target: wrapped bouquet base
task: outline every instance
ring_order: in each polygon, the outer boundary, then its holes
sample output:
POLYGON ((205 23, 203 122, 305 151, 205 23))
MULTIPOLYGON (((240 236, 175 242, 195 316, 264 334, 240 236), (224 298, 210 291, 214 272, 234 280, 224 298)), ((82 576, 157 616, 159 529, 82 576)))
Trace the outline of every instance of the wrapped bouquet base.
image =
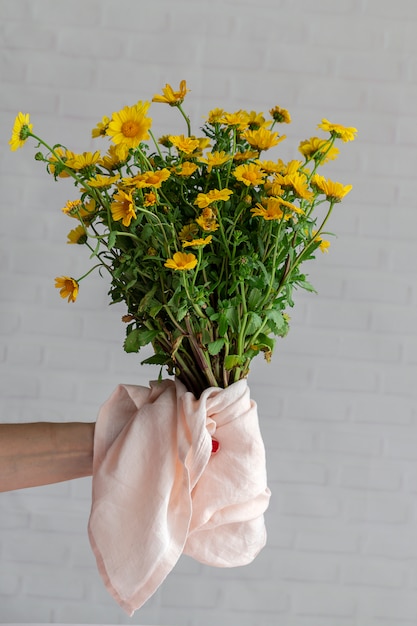
POLYGON ((95 432, 92 505, 89 523, 89 535, 99 571, 109 592, 130 616, 147 601, 174 567, 182 553, 186 554, 205 564, 221 567, 242 566, 252 561, 266 543, 266 534, 263 514, 268 507, 270 492, 267 486, 264 447, 259 428, 256 403, 251 399, 247 380, 241 380, 224 389, 212 387, 205 390, 198 400, 179 381, 165 380, 146 387, 120 384, 99 411, 95 432))

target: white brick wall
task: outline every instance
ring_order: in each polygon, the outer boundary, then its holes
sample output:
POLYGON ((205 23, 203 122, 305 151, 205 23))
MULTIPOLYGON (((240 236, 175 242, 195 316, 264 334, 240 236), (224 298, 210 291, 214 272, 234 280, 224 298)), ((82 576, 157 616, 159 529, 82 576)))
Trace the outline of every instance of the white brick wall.
MULTIPOLYGON (((175 84, 184 77, 189 82, 188 110, 197 122, 213 106, 264 110, 278 104, 289 109, 294 119, 282 148, 284 158, 295 157, 299 140, 311 136, 322 117, 359 128, 358 141, 342 146, 340 159, 334 163, 331 177, 354 185, 354 190, 335 212, 332 228, 338 235, 328 253, 307 269, 320 295, 297 294, 290 335, 277 348, 273 364, 255 363, 250 380, 253 397, 257 400, 268 454, 269 480, 273 495, 267 516, 268 544, 253 565, 232 570, 210 569, 184 557, 152 599, 130 621, 107 594, 97 574, 86 531, 90 500, 90 479, 0 495, 0 622, 54 622, 164 624, 171 626, 394 626, 417 624, 417 338, 416 191, 417 135, 417 5, 415 0, 227 0, 118 0, 71 0, 0 0, 0 190, 0 421, 90 420, 118 382, 146 384, 157 372, 139 365, 139 357, 123 354, 120 309, 107 307, 105 281, 94 275, 86 281, 75 306, 60 299, 52 284, 55 275, 76 272, 85 267, 78 251, 65 244, 68 225, 58 209, 72 196, 70 185, 49 180, 34 161, 31 147, 12 154, 7 145, 14 116, 19 110, 28 111, 38 133, 81 151, 90 148, 89 131, 102 116, 134 101, 151 97, 167 82, 175 84)), ((168 106, 153 110, 157 132, 172 131, 178 119, 168 106)))

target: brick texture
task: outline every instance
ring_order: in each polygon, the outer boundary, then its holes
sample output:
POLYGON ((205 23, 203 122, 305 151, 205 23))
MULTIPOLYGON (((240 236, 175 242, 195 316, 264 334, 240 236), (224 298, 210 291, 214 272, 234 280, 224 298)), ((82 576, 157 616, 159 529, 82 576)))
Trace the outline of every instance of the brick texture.
MULTIPOLYGON (((417 624, 416 464, 417 460, 417 274, 416 251, 417 7, 415 0, 257 0, 142 0, 74 0, 68 4, 51 0, 0 0, 0 178, 0 420, 4 422, 94 420, 99 407, 119 382, 146 384, 158 371, 140 365, 138 356, 123 354, 122 307, 107 307, 107 281, 93 274, 85 281, 76 305, 58 298, 52 280, 59 274, 81 274, 88 259, 65 243, 68 223, 59 210, 73 194, 71 185, 48 180, 29 148, 10 154, 7 143, 16 112, 30 112, 36 132, 53 142, 59 140, 75 151, 91 150, 90 130, 102 116, 140 99, 147 100, 164 85, 186 78, 191 91, 186 102, 196 128, 210 108, 267 110, 277 104, 290 110, 293 120, 281 149, 283 158, 297 158, 298 141, 313 135, 322 117, 360 129, 357 141, 341 146, 341 157, 328 168, 330 178, 354 185, 352 193, 336 208, 331 229, 337 234, 327 255, 321 255, 307 272, 319 295, 297 293, 290 335, 278 345, 272 364, 254 362, 250 377, 252 396, 257 401, 266 445, 272 500, 267 514, 268 544, 252 565, 234 570, 215 570, 183 558, 159 590, 135 616, 133 623, 174 626, 382 626, 417 624)), ((68 622, 114 624, 132 623, 107 594, 98 575, 86 535, 91 479, 84 480, 0 495, 0 622, 68 622)), ((170 107, 154 106, 155 133, 183 131, 181 123, 170 107)))

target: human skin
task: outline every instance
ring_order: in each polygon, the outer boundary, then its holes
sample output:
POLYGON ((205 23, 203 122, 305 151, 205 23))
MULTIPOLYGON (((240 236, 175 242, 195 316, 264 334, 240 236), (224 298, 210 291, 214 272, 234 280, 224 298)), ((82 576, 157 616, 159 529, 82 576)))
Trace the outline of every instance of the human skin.
POLYGON ((78 422, 60 423, 36 422, 19 424, 0 424, 0 492, 3 492, 61 482, 92 475, 93 455, 94 423, 82 423, 78 422))

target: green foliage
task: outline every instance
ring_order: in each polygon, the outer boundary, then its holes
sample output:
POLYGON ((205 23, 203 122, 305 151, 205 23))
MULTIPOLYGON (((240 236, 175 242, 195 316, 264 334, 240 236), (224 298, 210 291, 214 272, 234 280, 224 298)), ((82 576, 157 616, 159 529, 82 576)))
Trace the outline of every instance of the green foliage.
MULTIPOLYGON (((317 177, 316 170, 328 158, 334 158, 336 133, 311 143, 311 149, 302 151, 303 159, 288 162, 263 160, 260 154, 285 138, 272 130, 278 121, 288 121, 289 115, 274 114, 268 122, 261 113, 211 111, 199 137, 191 135, 189 121, 181 108, 182 100, 174 104, 187 121, 187 136, 168 136, 152 143, 141 140, 133 147, 122 139, 103 157, 99 153, 75 155, 59 144, 49 148, 48 154, 36 153, 36 159, 46 162, 48 171, 56 178, 71 176, 80 194, 80 200, 68 213, 82 225, 92 259, 110 275, 109 301, 126 303, 128 320, 124 350, 136 353, 150 343, 155 353, 143 362, 166 367, 170 374, 175 374, 198 396, 204 388, 214 385, 224 387, 248 375, 251 359, 261 353, 269 360, 277 338, 286 336, 289 328, 288 309, 294 305, 293 292, 296 288, 315 291, 300 269, 305 261, 313 259, 318 248, 328 243, 323 241, 324 227, 335 205, 347 191, 339 184, 317 177)), ((110 134, 104 119, 97 135, 110 134)))

